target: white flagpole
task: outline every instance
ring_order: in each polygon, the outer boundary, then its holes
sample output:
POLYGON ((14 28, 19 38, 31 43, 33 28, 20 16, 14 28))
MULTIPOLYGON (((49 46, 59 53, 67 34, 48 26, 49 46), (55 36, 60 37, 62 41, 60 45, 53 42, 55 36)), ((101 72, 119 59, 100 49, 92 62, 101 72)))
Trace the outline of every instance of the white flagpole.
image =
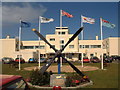
POLYGON ((103 69, 103 55, 102 48, 103 50, 102 45, 103 38, 102 25, 102 18, 100 18, 100 24, 101 36, 101 53, 102 51, 101 56, 101 69, 103 69))
MULTIPOLYGON (((81 59, 82 58, 81 60, 82 64, 82 68, 83 66, 83 51, 81 57, 82 55, 81 59)), ((81 16, 81 27, 83 27, 82 14, 81 16)), ((81 36, 81 40, 83 40, 83 31, 82 29, 81 36)), ((82 46, 83 46, 83 45, 82 44, 82 46)))
MULTIPOLYGON (((82 14, 81 16, 81 27, 83 27, 82 14)), ((83 40, 83 31, 82 29, 81 36, 81 40, 83 40)))
POLYGON ((102 27, 102 18, 100 18, 100 24, 101 36, 101 40, 103 40, 103 36, 102 27))
POLYGON ((62 10, 60 10, 60 27, 62 27, 62 10))
MULTIPOLYGON (((41 25, 40 27, 41 23, 40 18, 42 16, 39 16, 39 32, 40 34, 40 29, 41 25)), ((40 67, 40 52, 39 50, 38 55, 39 65, 39 69, 40 67)), ((40 50, 40 36, 39 38, 39 48, 40 50)))
POLYGON ((21 70, 20 62, 21 50, 20 52, 21 40, 21 31, 22 29, 21 24, 21 20, 20 18, 20 22, 19 33, 19 70, 21 70))
MULTIPOLYGON (((60 10, 60 29, 62 29, 62 10, 60 10)), ((62 68, 62 57, 60 57, 60 64, 62 68)))

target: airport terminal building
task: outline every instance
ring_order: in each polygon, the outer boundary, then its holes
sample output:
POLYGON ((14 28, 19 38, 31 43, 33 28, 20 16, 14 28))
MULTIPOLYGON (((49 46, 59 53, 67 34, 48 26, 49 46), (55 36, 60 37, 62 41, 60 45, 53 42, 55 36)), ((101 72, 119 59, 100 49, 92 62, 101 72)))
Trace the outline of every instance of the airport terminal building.
MULTIPOLYGON (((120 55, 120 49, 117 47, 120 45, 118 45, 120 41, 120 37, 109 37, 103 40, 99 40, 98 37, 99 36, 96 36, 96 40, 79 40, 78 35, 65 49, 63 53, 64 56, 69 60, 77 61, 75 60, 81 60, 81 57, 87 56, 89 58, 93 56, 98 56, 96 57, 100 58, 101 54, 112 56, 110 55, 120 55)), ((21 48, 19 52, 19 39, 14 38, 10 38, 10 36, 5 37, 7 38, 1 39, 0 40, 1 44, 2 43, 0 47, 2 51, 1 54, 0 58, 5 57, 11 57, 15 59, 15 58, 19 57, 19 55, 23 58, 24 58, 26 62, 27 62, 29 58, 38 58, 39 54, 41 58, 52 58, 50 57, 54 56, 54 52, 45 42, 41 40, 35 41, 20 41, 21 45, 21 48)), ((56 27, 55 32, 55 34, 50 34, 46 35, 46 37, 47 41, 57 49, 59 50, 60 49, 66 44, 69 39, 74 34, 69 34, 69 30, 68 27, 56 27)))

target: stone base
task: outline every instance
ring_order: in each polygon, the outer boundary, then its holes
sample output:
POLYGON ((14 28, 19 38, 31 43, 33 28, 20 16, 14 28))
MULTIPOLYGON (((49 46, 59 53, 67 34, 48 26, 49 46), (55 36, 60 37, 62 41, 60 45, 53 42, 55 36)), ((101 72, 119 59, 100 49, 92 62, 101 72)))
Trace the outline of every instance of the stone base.
POLYGON ((58 86, 65 87, 66 75, 64 74, 54 74, 50 76, 50 85, 51 87, 56 86, 58 86))

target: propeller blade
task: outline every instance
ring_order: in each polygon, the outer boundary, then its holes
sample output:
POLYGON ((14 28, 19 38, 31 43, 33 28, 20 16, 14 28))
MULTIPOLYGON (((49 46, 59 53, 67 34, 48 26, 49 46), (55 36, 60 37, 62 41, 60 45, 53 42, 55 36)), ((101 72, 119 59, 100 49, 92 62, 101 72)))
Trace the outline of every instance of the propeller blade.
POLYGON ((77 68, 70 62, 65 58, 62 56, 63 59, 74 69, 77 73, 83 77, 86 76, 77 68))
POLYGON ((32 31, 34 31, 43 41, 47 43, 50 47, 51 48, 56 52, 59 51, 53 47, 44 37, 43 35, 39 33, 36 29, 32 29, 32 31))
POLYGON ((69 43, 74 40, 83 29, 83 27, 81 27, 69 40, 66 44, 60 51, 62 52, 69 43))
POLYGON ((44 73, 54 61, 57 56, 57 53, 51 60, 44 65, 42 67, 39 71, 39 73, 44 74, 44 73))

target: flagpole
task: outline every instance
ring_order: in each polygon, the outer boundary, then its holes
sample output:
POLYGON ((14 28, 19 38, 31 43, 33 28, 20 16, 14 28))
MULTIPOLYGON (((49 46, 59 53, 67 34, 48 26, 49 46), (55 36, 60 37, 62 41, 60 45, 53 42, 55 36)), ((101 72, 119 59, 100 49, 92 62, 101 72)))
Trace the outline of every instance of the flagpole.
MULTIPOLYGON (((40 29, 41 25, 40 27, 41 23, 40 18, 42 16, 39 16, 39 32, 40 34, 40 29)), ((40 67, 40 52, 39 50, 38 55, 39 65, 39 69, 40 67)), ((39 40, 39 48, 40 50, 40 37, 38 38, 39 40)))
POLYGON ((20 18, 20 22, 19 33, 19 70, 21 70, 20 61, 21 49, 20 51, 21 41, 21 34, 22 28, 21 24, 21 20, 20 18))
POLYGON ((101 53, 102 51, 101 56, 101 69, 103 69, 103 55, 102 48, 103 50, 102 45, 103 38, 102 25, 102 18, 100 18, 100 24, 101 36, 101 53))
POLYGON ((103 40, 103 36, 102 27, 102 18, 100 18, 100 24, 101 36, 101 40, 103 40))
MULTIPOLYGON (((62 10, 60 10, 60 27, 63 27, 62 26, 62 10)), ((60 28, 60 29, 61 29, 62 28, 60 28)))
MULTIPOLYGON (((81 16, 81 27, 83 27, 82 14, 81 16)), ((81 40, 83 40, 83 31, 82 29, 81 36, 81 40)))
MULTIPOLYGON (((60 23, 60 27, 63 27, 62 26, 62 10, 60 10, 60 21, 61 19, 60 23)), ((60 60, 61 68, 62 66, 62 58, 61 56, 60 60)), ((60 28, 60 29, 61 29, 62 28, 60 28)))
MULTIPOLYGON (((82 66, 83 68, 83 52, 82 53, 81 57, 82 55, 81 59, 82 58, 81 60, 82 62, 82 66)), ((81 27, 83 27, 82 14, 81 16, 81 27)), ((83 31, 82 29, 81 36, 81 40, 83 40, 83 31)), ((83 48, 83 45, 82 46, 83 48)))
MULTIPOLYGON (((62 62, 61 63, 62 59, 60 56, 58 59, 58 74, 62 73, 61 72, 62 62)), ((62 10, 60 10, 60 31, 62 28, 62 10)))

